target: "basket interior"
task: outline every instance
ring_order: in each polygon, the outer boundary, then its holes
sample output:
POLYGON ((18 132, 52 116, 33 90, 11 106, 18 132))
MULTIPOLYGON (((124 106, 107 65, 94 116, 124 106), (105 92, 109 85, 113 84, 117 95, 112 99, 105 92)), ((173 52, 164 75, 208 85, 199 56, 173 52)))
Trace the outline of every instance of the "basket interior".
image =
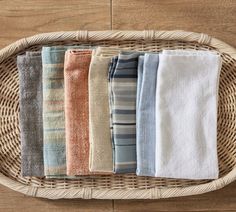
MULTIPOLYGON (((161 178, 143 177, 139 177, 133 174, 117 175, 107 176, 109 175, 84 176, 77 179, 50 179, 31 177, 24 177, 20 176, 21 168, 20 133, 19 128, 19 85, 18 74, 16 64, 16 59, 17 55, 13 55, 3 61, 0 65, 0 172, 8 177, 25 185, 31 185, 44 188, 59 188, 63 189, 70 188, 82 188, 86 187, 107 188, 111 189, 118 188, 135 188, 146 189, 156 187, 183 187, 202 184, 211 180, 182 180, 161 178)), ((224 53, 220 53, 223 60, 223 64, 220 76, 218 112, 218 118, 217 135, 220 176, 221 177, 230 172, 236 164, 236 64, 236 60, 224 53)), ((77 41, 53 42, 47 44, 48 46, 57 45, 70 45, 87 44, 95 46, 114 46, 133 50, 154 52, 158 52, 164 49, 192 49, 218 51, 212 47, 194 42, 166 41, 150 41, 150 42, 139 40, 141 41, 102 41, 82 43, 77 41)), ((40 50, 43 45, 36 45, 23 50, 40 50)))

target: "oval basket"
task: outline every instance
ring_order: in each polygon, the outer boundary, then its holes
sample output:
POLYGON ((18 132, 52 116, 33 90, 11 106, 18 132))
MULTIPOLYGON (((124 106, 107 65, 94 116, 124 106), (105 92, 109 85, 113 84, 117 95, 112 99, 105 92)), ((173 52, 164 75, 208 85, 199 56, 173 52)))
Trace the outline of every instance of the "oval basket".
POLYGON ((76 31, 72 32, 66 32, 46 33, 22 39, 1 50, 0 53, 0 183, 16 191, 32 196, 54 199, 64 198, 129 199, 154 199, 199 194, 215 190, 223 187, 236 179, 236 50, 232 47, 221 41, 204 34, 180 31, 76 31), (18 116, 19 114, 19 87, 18 74, 16 66, 16 58, 18 54, 22 54, 27 50, 38 50, 44 45, 65 45, 67 44, 74 45, 81 44, 85 44, 105 46, 115 46, 132 50, 158 52, 164 49, 185 49, 208 50, 217 52, 221 55, 223 62, 220 78, 218 116, 218 154, 219 160, 220 178, 216 180, 184 180, 144 177, 138 177, 133 174, 108 176, 84 177, 75 180, 63 179, 48 179, 32 177, 21 177, 20 143, 19 122, 18 116))

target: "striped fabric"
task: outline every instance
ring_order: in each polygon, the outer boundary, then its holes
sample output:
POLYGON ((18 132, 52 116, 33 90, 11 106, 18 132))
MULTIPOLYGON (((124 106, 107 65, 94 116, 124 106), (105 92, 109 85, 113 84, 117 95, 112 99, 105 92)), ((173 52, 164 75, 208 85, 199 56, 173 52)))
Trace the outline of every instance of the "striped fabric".
POLYGON ((145 53, 144 57, 140 56, 139 61, 138 73, 137 94, 137 105, 136 109, 137 115, 137 169, 137 175, 144 176, 155 176, 155 159, 156 135, 155 130, 156 132, 155 125, 156 121, 155 120, 155 105, 156 87, 157 69, 158 71, 159 56, 158 54, 150 53, 145 53))
POLYGON ((43 47, 42 51, 43 73, 43 114, 44 136, 44 167, 46 176, 58 176, 66 174, 66 159, 65 136, 64 98, 64 76, 63 72, 64 68, 64 56, 66 48, 60 47, 43 47))
POLYGON ((112 150, 113 169, 113 172, 115 172, 115 149, 114 138, 113 125, 112 114, 113 98, 112 87, 111 89, 112 84, 112 80, 113 74, 115 70, 118 58, 118 56, 116 56, 111 59, 111 62, 109 66, 108 75, 108 86, 109 102, 110 121, 110 132, 111 136, 112 150))
POLYGON ((64 76, 65 84, 65 110, 66 136, 67 158, 67 175, 89 175, 89 123, 88 88, 88 75, 91 58, 92 50, 67 50, 65 56, 64 76))
POLYGON ((136 97, 137 75, 138 58, 141 53, 120 53, 118 57, 114 57, 110 65, 109 74, 109 91, 110 99, 111 125, 113 152, 114 161, 113 168, 115 173, 132 173, 136 172, 136 97))
POLYGON ((65 134, 65 125, 64 102, 64 57, 66 49, 77 48, 86 48, 83 46, 79 47, 65 46, 55 46, 53 47, 43 47, 42 50, 43 76, 43 120, 44 142, 44 168, 45 176, 49 178, 60 177, 65 177, 66 171, 66 157, 65 134))
POLYGON ((41 52, 26 52, 26 54, 17 57, 17 65, 19 73, 19 92, 20 96, 19 100, 20 112, 19 117, 21 141, 21 172, 22 176, 35 176, 40 177, 44 176, 43 149, 43 133, 42 110, 42 100, 43 96, 42 91, 42 67, 41 52))

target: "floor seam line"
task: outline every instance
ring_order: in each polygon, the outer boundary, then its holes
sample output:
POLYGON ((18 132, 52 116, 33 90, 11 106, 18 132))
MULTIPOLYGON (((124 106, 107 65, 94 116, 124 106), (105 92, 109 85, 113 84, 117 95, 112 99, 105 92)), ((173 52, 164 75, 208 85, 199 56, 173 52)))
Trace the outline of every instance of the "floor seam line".
POLYGON ((110 0, 110 28, 112 31, 113 27, 113 0, 110 0))

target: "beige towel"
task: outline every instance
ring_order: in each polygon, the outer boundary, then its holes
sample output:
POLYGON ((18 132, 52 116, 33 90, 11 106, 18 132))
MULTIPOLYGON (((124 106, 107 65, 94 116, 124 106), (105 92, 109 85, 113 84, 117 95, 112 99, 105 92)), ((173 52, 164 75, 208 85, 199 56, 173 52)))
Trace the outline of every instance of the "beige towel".
POLYGON ((89 166, 91 172, 113 172, 112 146, 110 128, 110 123, 108 97, 108 79, 107 81, 108 73, 108 67, 112 57, 118 54, 122 50, 117 48, 99 47, 93 52, 89 73, 89 131, 90 149, 89 166))
POLYGON ((128 50, 115 47, 98 47, 95 51, 94 49, 93 55, 96 56, 106 57, 109 58, 110 61, 112 57, 117 55, 121 52, 124 51, 128 51, 128 50))

